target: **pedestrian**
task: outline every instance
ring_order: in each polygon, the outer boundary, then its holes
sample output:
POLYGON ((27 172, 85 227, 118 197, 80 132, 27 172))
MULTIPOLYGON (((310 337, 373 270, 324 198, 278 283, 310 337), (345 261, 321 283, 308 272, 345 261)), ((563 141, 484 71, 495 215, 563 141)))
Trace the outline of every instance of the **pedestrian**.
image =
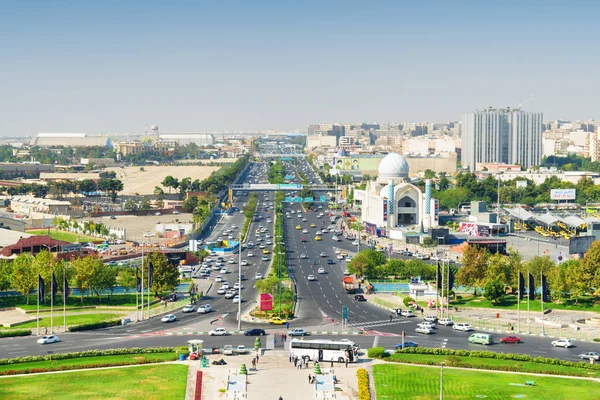
POLYGON ((256 369, 256 359, 253 358, 252 361, 252 366, 255 371, 256 369))
POLYGON ((294 357, 293 359, 294 367, 297 367, 298 357, 294 357))
POLYGON ((289 362, 291 363, 293 360, 293 355, 290 351, 289 356, 289 362))
POLYGON ((302 369, 302 360, 297 360, 299 361, 297 367, 298 369, 302 369))
POLYGON ((421 313, 422 317, 424 314, 424 310, 425 309, 421 308, 421 313))
POLYGON ((286 329, 289 329, 290 324, 289 321, 286 321, 286 329))
POLYGON ((284 334, 284 339, 287 343, 287 334, 284 334))
POLYGON ((393 318, 392 315, 390 315, 389 320, 389 322, 392 322, 393 318))
POLYGON ((278 400, 283 400, 282 396, 280 396, 278 400))
POLYGON ((256 358, 256 363, 258 366, 259 360, 259 356, 257 353, 256 358))
POLYGON ((349 359, 347 356, 345 359, 345 366, 347 369, 348 365, 349 359))
POLYGON ((308 383, 310 384, 312 380, 312 376, 309 372, 308 379, 308 383))

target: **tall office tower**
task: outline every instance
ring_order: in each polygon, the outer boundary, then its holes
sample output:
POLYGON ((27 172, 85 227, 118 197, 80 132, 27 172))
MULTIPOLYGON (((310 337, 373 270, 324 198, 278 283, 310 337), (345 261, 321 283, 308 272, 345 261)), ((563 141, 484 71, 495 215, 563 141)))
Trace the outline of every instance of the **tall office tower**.
POLYGON ((543 113, 537 112, 526 112, 519 109, 490 109, 476 111, 462 115, 462 166, 472 171, 476 168, 476 163, 494 163, 517 164, 527 168, 540 164, 542 156, 543 113))

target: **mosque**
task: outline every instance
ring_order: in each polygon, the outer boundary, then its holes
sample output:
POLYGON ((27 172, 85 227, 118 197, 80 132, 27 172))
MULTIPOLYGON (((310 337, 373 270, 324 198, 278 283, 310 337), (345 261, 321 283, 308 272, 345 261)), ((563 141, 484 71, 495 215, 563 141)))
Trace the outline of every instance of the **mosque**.
POLYGON ((402 155, 393 152, 384 157, 379 163, 377 181, 368 181, 365 190, 355 190, 354 195, 355 201, 360 202, 362 220, 365 230, 372 234, 394 238, 402 239, 404 233, 411 231, 421 232, 438 226, 438 214, 439 208, 437 199, 431 199, 431 180, 427 180, 425 194, 416 186, 410 183, 408 179, 409 173, 408 163, 402 155))

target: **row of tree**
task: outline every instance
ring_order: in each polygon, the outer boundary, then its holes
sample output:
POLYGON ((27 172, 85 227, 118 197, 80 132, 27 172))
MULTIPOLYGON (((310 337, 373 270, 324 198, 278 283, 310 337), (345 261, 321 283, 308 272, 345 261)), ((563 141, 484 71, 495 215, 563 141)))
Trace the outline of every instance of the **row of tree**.
POLYGON ((96 222, 87 220, 80 224, 77 220, 68 220, 58 217, 56 217, 53 221, 54 226, 61 230, 68 231, 80 232, 84 234, 97 235, 105 237, 109 237, 109 230, 107 226, 100 222, 96 222))
POLYGON ((3 188, 3 191, 12 196, 19 195, 34 195, 32 196, 43 198, 50 194, 56 198, 61 198, 73 194, 87 194, 100 191, 110 194, 113 201, 116 201, 117 193, 123 190, 123 183, 119 179, 109 178, 102 178, 97 181, 90 179, 86 179, 79 181, 63 180, 55 181, 51 181, 46 185, 39 185, 35 183, 29 184, 25 183, 15 187, 3 188))
POLYGON ((383 279, 393 277, 397 279, 406 279, 419 276, 424 280, 435 280, 436 274, 436 266, 428 264, 418 259, 405 260, 401 259, 387 258, 385 254, 373 249, 367 249, 359 252, 348 264, 348 271, 360 277, 368 277, 372 279, 383 279))
MULTIPOLYGON (((54 273, 59 292, 64 290, 64 280, 68 281, 68 287, 76 287, 80 290, 81 301, 83 302, 84 292, 92 293, 101 299, 101 293, 106 290, 111 291, 118 285, 122 286, 127 290, 135 289, 137 285, 137 279, 142 271, 132 267, 114 267, 104 263, 101 259, 91 256, 73 259, 69 262, 57 260, 50 252, 42 251, 34 256, 29 253, 23 253, 13 260, 0 260, 0 289, 5 291, 12 288, 25 295, 28 305, 30 300, 29 294, 38 287, 38 275, 45 282, 50 282, 54 273)), ((149 265, 153 267, 151 290, 156 294, 173 291, 177 285, 179 274, 177 268, 169 264, 164 254, 156 252, 148 254, 144 261, 144 269, 146 272, 149 265)))

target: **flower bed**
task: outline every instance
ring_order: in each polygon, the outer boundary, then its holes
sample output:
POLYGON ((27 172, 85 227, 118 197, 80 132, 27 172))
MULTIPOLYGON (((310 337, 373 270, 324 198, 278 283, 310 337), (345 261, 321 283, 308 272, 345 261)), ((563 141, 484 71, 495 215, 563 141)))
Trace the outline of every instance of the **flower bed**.
POLYGON ((358 400, 370 400, 371 398, 369 387, 369 378, 368 373, 365 368, 361 368, 357 370, 358 388, 358 400))

